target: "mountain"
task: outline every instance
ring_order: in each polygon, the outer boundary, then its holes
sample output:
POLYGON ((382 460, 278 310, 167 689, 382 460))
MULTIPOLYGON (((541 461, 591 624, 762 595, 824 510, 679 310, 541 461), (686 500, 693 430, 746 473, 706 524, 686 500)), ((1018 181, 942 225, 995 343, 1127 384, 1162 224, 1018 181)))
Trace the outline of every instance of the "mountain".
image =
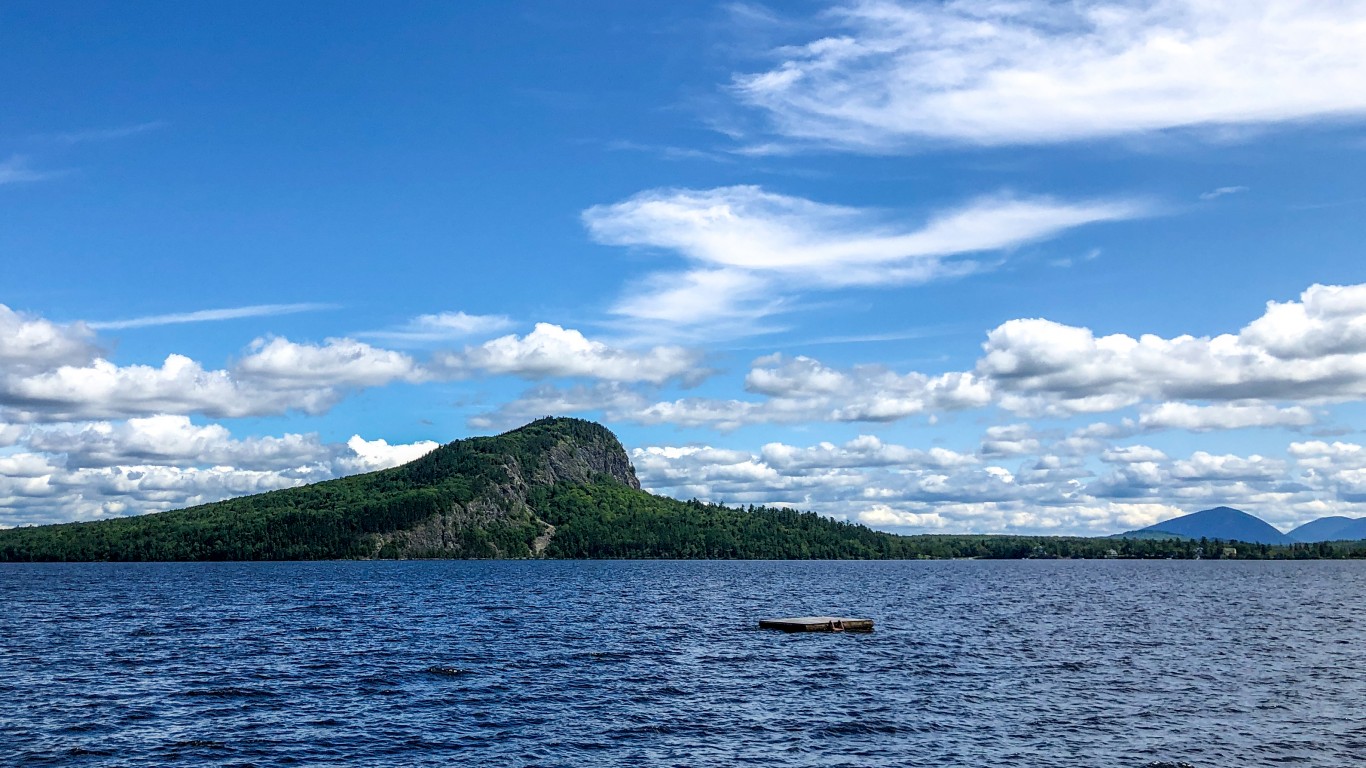
POLYGON ((1172 534, 1177 537, 1219 539, 1225 541, 1238 541, 1251 543, 1284 545, 1293 543, 1292 539, 1260 519, 1242 511, 1228 507, 1220 506, 1171 519, 1151 526, 1121 535, 1127 537, 1131 535, 1149 538, 1152 533, 1172 534))
POLYGON ((577 419, 545 418, 498 436, 470 438, 449 443, 410 463, 395 468, 174 511, 98 521, 0 530, 0 561, 207 560, 282 560, 372 558, 672 557, 677 558, 868 558, 913 556, 906 538, 789 509, 752 508, 745 510, 655 496, 642 491, 625 451, 613 433, 598 424, 577 419))
POLYGON ((1366 518, 1351 518, 1340 516, 1332 516, 1317 519, 1304 524, 1290 531, 1287 536, 1295 542, 1314 543, 1330 541, 1366 540, 1366 518))

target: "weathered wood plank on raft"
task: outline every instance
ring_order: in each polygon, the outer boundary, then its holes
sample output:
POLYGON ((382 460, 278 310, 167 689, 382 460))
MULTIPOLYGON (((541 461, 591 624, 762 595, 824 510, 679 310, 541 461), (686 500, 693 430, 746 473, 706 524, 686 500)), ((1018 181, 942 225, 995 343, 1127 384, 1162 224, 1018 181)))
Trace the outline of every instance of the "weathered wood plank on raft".
POLYGON ((789 632, 873 632, 873 620, 869 619, 825 616, 808 616, 804 617, 768 619, 759 620, 760 629, 774 629, 789 632))

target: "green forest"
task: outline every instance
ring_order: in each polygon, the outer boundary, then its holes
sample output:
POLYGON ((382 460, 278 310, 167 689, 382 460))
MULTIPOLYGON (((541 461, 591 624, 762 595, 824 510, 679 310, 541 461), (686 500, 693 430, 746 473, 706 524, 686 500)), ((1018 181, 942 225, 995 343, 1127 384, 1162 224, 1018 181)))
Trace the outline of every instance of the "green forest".
POLYGON ((455 441, 401 467, 174 511, 105 520, 0 530, 0 562, 380 559, 423 558, 913 559, 918 558, 1068 558, 1289 559, 1366 557, 1366 542, 1280 546, 1169 539, 1113 539, 974 535, 899 536, 805 512, 769 507, 741 508, 655 496, 640 490, 623 449, 611 431, 587 420, 546 418, 503 435, 455 441))
POLYGON ((1118 558, 1135 559, 1310 559, 1366 557, 1366 542, 1342 542, 1277 546, 1212 540, 1148 539, 987 535, 930 535, 898 536, 792 509, 760 507, 737 508, 695 501, 682 502, 608 485, 585 487, 551 487, 542 492, 558 530, 547 556, 564 558, 773 559, 938 559, 961 558, 998 559, 1118 558))

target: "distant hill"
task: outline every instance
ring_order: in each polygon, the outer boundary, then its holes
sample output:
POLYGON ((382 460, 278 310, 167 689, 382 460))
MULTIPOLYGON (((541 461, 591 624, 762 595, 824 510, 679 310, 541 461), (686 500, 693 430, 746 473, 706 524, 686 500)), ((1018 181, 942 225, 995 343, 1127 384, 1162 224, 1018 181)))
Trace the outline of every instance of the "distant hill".
MULTIPOLYGON (((501 435, 455 441, 401 467, 174 511, 98 521, 0 530, 0 561, 281 560, 376 558, 845 558, 915 557, 908 538, 790 509, 752 508, 745 510, 655 496, 642 491, 626 453, 613 433, 601 425, 577 419, 546 418, 501 435)), ((1027 552, 1032 544, 1020 543, 1002 551, 1027 552)), ((954 544, 975 553, 981 549, 970 541, 954 544)), ((961 550, 934 544, 949 557, 961 550)))
POLYGON ((1171 519, 1139 530, 1125 533, 1120 537, 1140 537, 1151 538, 1153 534, 1168 534, 1195 539, 1204 538, 1264 544, 1287 545, 1294 541, 1261 519, 1242 511, 1228 507, 1220 506, 1171 519))
POLYGON ((1342 516, 1332 516, 1317 519, 1302 525, 1290 531, 1287 535, 1293 541, 1305 543, 1358 540, 1366 539, 1366 518, 1350 518, 1342 516))

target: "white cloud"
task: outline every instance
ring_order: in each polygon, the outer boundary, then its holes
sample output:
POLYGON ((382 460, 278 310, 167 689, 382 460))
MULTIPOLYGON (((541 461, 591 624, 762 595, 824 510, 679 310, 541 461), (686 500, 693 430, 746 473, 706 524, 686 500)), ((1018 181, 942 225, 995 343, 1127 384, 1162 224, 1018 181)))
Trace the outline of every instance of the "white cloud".
POLYGON ((1366 448, 1358 444, 1339 441, 1328 443, 1324 441, 1291 442, 1288 451, 1302 465, 1317 469, 1327 469, 1336 467, 1355 468, 1366 468, 1366 448))
POLYGON ((1143 411, 1138 420, 1139 427, 1145 430, 1166 429, 1182 429, 1192 431, 1226 430, 1256 427, 1303 427, 1314 423, 1314 416, 1308 409, 1298 406, 1282 408, 1263 403, 1238 404, 1234 403, 1201 406, 1183 402, 1166 402, 1143 411))
POLYGON ((615 382, 596 382, 590 385, 578 384, 568 387, 561 387, 551 384, 542 384, 524 392, 518 397, 500 404, 496 409, 473 416, 468 421, 469 427, 485 430, 512 428, 540 417, 555 415, 603 413, 608 424, 627 421, 649 403, 648 399, 641 393, 615 382))
POLYGON ((163 314, 111 321, 89 322, 88 327, 98 330, 117 330, 180 324, 221 321, 246 318, 275 316, 322 310, 334 308, 333 305, 313 303, 295 303, 289 304, 251 305, 249 306, 203 310, 181 313, 163 314))
POLYGON ((1244 186, 1223 186, 1198 195, 1200 199, 1205 201, 1217 199, 1224 196, 1242 193, 1248 191, 1249 188, 1244 186))
POLYGON ((1275 479, 1285 472, 1285 462, 1265 458, 1259 455, 1244 457, 1233 455, 1215 455, 1202 451, 1197 451, 1188 459, 1174 462, 1171 467, 1171 476, 1183 480, 1254 480, 1267 481, 1275 479))
POLYGON ((412 358, 402 353, 378 348, 352 339, 329 337, 322 346, 294 343, 280 336, 268 339, 256 339, 250 346, 251 353, 238 362, 234 369, 241 378, 264 381, 271 388, 292 387, 342 389, 380 386, 395 381, 420 379, 423 375, 412 358))
POLYGON ((6 423, 0 420, 0 448, 5 448, 15 445, 27 434, 28 430, 27 426, 6 423))
POLYGON ((796 423, 818 421, 851 422, 890 422, 913 416, 980 407, 990 404, 990 389, 972 374, 954 372, 933 376, 912 372, 900 374, 878 366, 858 366, 848 369, 834 369, 806 356, 773 355, 757 359, 746 378, 746 389, 765 398, 760 400, 689 398, 657 402, 620 415, 643 424, 667 423, 683 426, 709 426, 726 431, 751 423, 796 423))
POLYGON ((1190 127, 1264 124, 1366 115, 1366 58, 1366 4, 1360 0, 1219 2, 1215 0, 1146 0, 1136 3, 1090 0, 1061 4, 1041 0, 917 3, 865 0, 841 5, 824 16, 833 25, 827 37, 776 51, 782 62, 770 71, 735 77, 735 94, 745 103, 766 112, 776 133, 794 140, 864 151, 896 151, 926 140, 992 145, 1057 142, 1190 127))
POLYGON ((29 334, 43 343, 9 344, 20 362, 0 372, 0 406, 9 407, 10 418, 27 422, 114 419, 159 414, 201 413, 216 418, 279 414, 293 409, 314 415, 328 410, 349 391, 404 380, 418 380, 423 374, 411 358, 396 352, 377 349, 349 339, 330 339, 322 346, 297 344, 282 338, 257 340, 233 370, 208 370, 184 355, 170 354, 160 366, 140 365, 119 366, 104 358, 54 365, 64 358, 78 359, 88 354, 67 335, 56 334, 42 321, 28 321, 29 334))
POLYGON ((94 335, 89 326, 81 323, 59 324, 29 314, 16 311, 0 303, 0 375, 38 371, 61 365, 82 364, 92 360, 98 351, 92 342, 94 335))
MULTIPOLYGON (((827 422, 887 422, 997 405, 1017 415, 1065 417, 1140 407, 1138 416, 1079 430, 1056 450, 1071 456, 1093 449, 1096 440, 1171 429, 1202 431, 1254 428, 1303 428, 1318 421, 1312 407, 1366 398, 1366 286, 1313 286, 1303 293, 1299 302, 1269 303, 1267 312, 1238 333, 1212 337, 1096 336, 1088 329, 1040 319, 1009 320, 990 332, 974 370, 938 373, 900 372, 869 364, 837 369, 808 356, 771 355, 755 359, 744 381, 752 399, 693 397, 658 399, 655 391, 642 388, 577 388, 541 387, 473 422, 481 425, 508 424, 513 418, 559 412, 601 412, 608 420, 733 430, 746 425, 827 422), (1306 360, 1305 349, 1319 354, 1306 360)), ((989 429, 981 450, 989 455, 1024 455, 1040 448, 1032 437, 1010 438, 989 429)), ((484 363, 490 371, 518 370, 522 340, 510 336, 504 363, 484 363)), ((527 365, 522 374, 572 375, 578 368, 527 365)), ((601 377, 630 384, 631 378, 597 363, 601 377)), ((463 366, 474 367, 481 357, 467 353, 463 366)))
MULTIPOLYGON (((786 300, 773 294, 770 284, 759 276, 739 269, 695 269, 682 272, 653 274, 638 282, 613 307, 613 313, 645 323, 662 325, 675 335, 683 335, 680 326, 705 324, 713 337, 738 336, 753 331, 757 320, 782 311, 789 304, 786 300)), ((653 334, 661 335, 656 327, 653 334)))
POLYGON ((366 332, 358 335, 399 344, 416 344, 455 340, 505 330, 513 324, 508 317, 500 315, 474 315, 459 311, 420 315, 397 327, 386 330, 366 332))
POLYGON ((281 398, 275 392, 268 398, 250 396, 226 371, 207 371, 188 357, 172 354, 158 367, 143 365, 119 366, 101 358, 82 366, 61 366, 50 371, 22 377, 5 376, 0 394, 0 404, 10 406, 12 414, 26 421, 74 421, 86 419, 118 418, 165 412, 178 413, 201 412, 216 416, 242 416, 284 411, 291 406, 309 412, 320 412, 333 403, 329 391, 295 392, 293 398, 281 398))
POLYGON ((47 454, 63 455, 68 468, 109 467, 123 465, 156 465, 243 466, 258 469, 284 469, 330 459, 330 449, 322 445, 316 435, 287 434, 281 437, 233 439, 225 426, 215 423, 196 425, 185 415, 161 414, 118 422, 103 421, 35 428, 27 441, 28 448, 47 454))
POLYGON ((915 372, 899 374, 879 366, 866 365, 844 370, 833 369, 809 357, 772 355, 756 360, 745 381, 747 390, 794 404, 805 403, 814 408, 829 409, 824 418, 837 421, 892 421, 918 414, 981 407, 990 403, 990 391, 974 374, 953 372, 932 376, 915 372))
POLYGON ((1148 417, 1178 425, 1184 420, 1192 428, 1219 428, 1222 424, 1303 424, 1310 418, 1302 407, 1272 410, 1257 406, 1256 401, 1289 400, 1303 403, 1338 402, 1366 397, 1366 286, 1312 286, 1301 295, 1301 302, 1269 303, 1267 312, 1238 333, 1210 337, 1141 335, 1138 339, 1121 333, 1097 338, 1090 330, 1041 319, 1013 319, 991 331, 975 371, 994 384, 1004 406, 1018 412, 1096 412, 1121 408, 1147 400, 1201 400, 1229 404, 1213 411, 1198 411, 1189 406, 1157 407, 1148 417))
POLYGON ((709 373, 700 366, 702 356, 699 351, 677 346, 657 346, 640 351, 610 346, 602 342, 588 339, 579 331, 547 323, 538 323, 532 332, 524 336, 506 335, 466 349, 460 354, 448 353, 436 357, 434 368, 456 375, 477 371, 494 375, 512 375, 532 379, 556 377, 582 377, 618 382, 647 382, 657 384, 673 379, 695 382, 709 373))
POLYGON ((1114 447, 1101 452, 1101 460, 1107 463, 1127 464, 1138 463, 1156 464, 1167 460, 1167 455, 1159 449, 1142 445, 1114 447))
POLYGON ((766 444, 761 448, 760 455, 766 464, 780 471, 793 472, 816 469, 899 466, 943 470, 978 464, 978 459, 972 455, 959 453, 940 447, 925 450, 885 443, 873 435, 862 435, 841 445, 823 442, 811 447, 803 448, 776 442, 766 444))
POLYGON ((1040 452, 1041 443, 1033 433, 1032 428, 1026 424, 1015 424, 1013 425, 993 426, 986 429, 981 445, 981 453, 985 456, 1019 456, 1040 452))
MULTIPOLYGON (((826 443, 805 447, 776 443, 765 445, 759 454, 707 446, 654 446, 632 450, 632 459, 645 487, 679 497, 747 504, 798 507, 883 528, 917 531, 999 531, 1100 534, 1138 527, 1182 512, 1177 506, 1143 499, 1099 499, 1086 492, 1092 474, 1075 462, 1046 454, 1023 460, 1017 468, 984 464, 977 457, 941 448, 928 451, 888 443, 867 434, 841 445, 826 443)), ((1167 475, 1154 464, 1148 469, 1154 483, 1167 475)))
POLYGON ((989 459, 941 447, 927 451, 864 435, 842 444, 826 442, 805 446, 769 442, 756 452, 711 446, 649 446, 631 451, 644 487, 676 497, 793 507, 907 532, 999 532, 1101 535, 1143 527, 1178 515, 1224 504, 1252 512, 1283 530, 1324 515, 1366 516, 1366 450, 1354 443, 1312 441, 1289 444, 1286 457, 1195 452, 1183 458, 1146 445, 1109 447, 1087 453, 1103 461, 1106 471, 1097 476, 1086 457, 1058 455, 1047 439, 1032 432, 1028 424, 999 427, 990 437, 1038 440, 1033 452, 989 459))
POLYGON ((651 276, 615 305, 613 312, 634 319, 692 325, 759 317, 781 311, 792 292, 839 287, 919 283, 967 274, 981 265, 958 257, 1001 250, 1050 237, 1085 224, 1134 218, 1146 214, 1147 206, 1131 201, 1058 201, 1046 198, 985 197, 914 223, 893 220, 886 212, 832 205, 769 192, 755 186, 733 186, 706 190, 664 189, 646 191, 617 204, 593 206, 582 217, 594 239, 605 244, 673 250, 693 265, 688 271, 651 276))
POLYGON ((385 439, 380 439, 367 441, 359 435, 354 435, 345 443, 356 458, 345 457, 335 460, 346 473, 355 472, 365 472, 388 468, 410 462, 436 449, 440 445, 433 441, 421 441, 416 443, 391 445, 385 439))
POLYGON ((1366 353, 1366 284, 1344 286, 1313 285, 1303 292, 1299 302, 1268 302, 1266 312, 1246 327, 1241 334, 1243 340, 1282 360, 1306 360, 1338 355, 1354 355, 1366 353))

